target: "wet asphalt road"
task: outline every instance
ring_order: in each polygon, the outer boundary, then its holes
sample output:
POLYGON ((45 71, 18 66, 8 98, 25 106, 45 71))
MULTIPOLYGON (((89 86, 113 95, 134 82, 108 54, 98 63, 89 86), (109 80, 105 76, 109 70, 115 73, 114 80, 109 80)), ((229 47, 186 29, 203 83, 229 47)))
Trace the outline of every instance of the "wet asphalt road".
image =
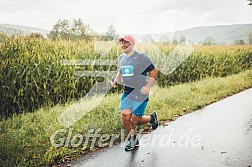
POLYGON ((106 167, 138 167, 142 166, 153 167, 165 167, 169 166, 180 167, 210 166, 217 167, 225 166, 242 167, 252 167, 252 89, 249 89, 240 93, 227 98, 196 111, 178 118, 177 120, 169 123, 169 126, 160 126, 157 130, 153 131, 149 134, 142 135, 140 139, 140 147, 129 152, 125 152, 123 147, 121 145, 117 145, 110 148, 102 149, 90 155, 84 156, 73 162, 71 166, 77 167, 95 167, 99 166, 106 167))

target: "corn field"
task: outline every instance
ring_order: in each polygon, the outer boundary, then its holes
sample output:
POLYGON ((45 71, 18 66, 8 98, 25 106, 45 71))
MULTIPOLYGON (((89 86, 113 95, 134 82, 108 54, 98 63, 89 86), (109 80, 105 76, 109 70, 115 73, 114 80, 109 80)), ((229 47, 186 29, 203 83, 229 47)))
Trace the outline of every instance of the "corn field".
MULTIPOLYGON (((75 75, 76 68, 83 70, 95 71, 93 70, 114 71, 118 68, 113 65, 97 65, 93 64, 80 66, 72 65, 66 65, 62 64, 62 60, 87 60, 108 59, 116 61, 121 51, 119 45, 114 45, 111 49, 107 49, 106 54, 102 55, 95 49, 94 42, 90 42, 86 43, 81 41, 72 42, 66 41, 61 41, 53 42, 45 39, 25 38, 7 38, 0 43, 0 75, 1 79, 0 86, 0 106, 1 117, 7 117, 24 112, 31 112, 40 107, 47 106, 52 106, 59 103, 65 103, 71 100, 77 100, 84 96, 96 82, 104 80, 102 77, 86 76, 80 77, 75 75)), ((252 46, 195 46, 192 54, 172 73, 168 75, 159 73, 157 80, 159 86, 167 86, 187 82, 199 80, 206 77, 222 77, 240 72, 240 71, 251 68, 252 60, 252 46)), ((160 44, 155 45, 164 53, 168 55, 175 46, 160 44)), ((151 48, 144 48, 147 54, 151 52, 151 48)), ((121 91, 121 87, 116 90, 121 91)), ((104 53, 102 50, 99 51, 104 53)))

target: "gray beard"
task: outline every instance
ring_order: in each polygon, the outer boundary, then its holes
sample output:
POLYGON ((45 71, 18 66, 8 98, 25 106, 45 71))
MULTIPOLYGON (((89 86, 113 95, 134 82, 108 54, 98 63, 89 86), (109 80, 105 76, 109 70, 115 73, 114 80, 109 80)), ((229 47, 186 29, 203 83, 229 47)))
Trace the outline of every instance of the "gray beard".
POLYGON ((129 47, 123 52, 126 54, 128 54, 132 49, 129 47))

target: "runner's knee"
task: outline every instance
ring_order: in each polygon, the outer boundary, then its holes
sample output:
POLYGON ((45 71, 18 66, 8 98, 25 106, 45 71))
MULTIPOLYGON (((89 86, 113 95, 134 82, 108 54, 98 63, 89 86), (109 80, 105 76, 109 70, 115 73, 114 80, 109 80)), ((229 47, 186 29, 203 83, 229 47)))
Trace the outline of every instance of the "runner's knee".
POLYGON ((138 125, 138 120, 132 120, 133 125, 138 125))
POLYGON ((125 121, 130 121, 131 119, 131 114, 126 114, 122 113, 122 119, 125 123, 125 121))
POLYGON ((133 116, 132 118, 132 122, 134 125, 138 125, 139 124, 139 120, 140 118, 136 116, 133 116))

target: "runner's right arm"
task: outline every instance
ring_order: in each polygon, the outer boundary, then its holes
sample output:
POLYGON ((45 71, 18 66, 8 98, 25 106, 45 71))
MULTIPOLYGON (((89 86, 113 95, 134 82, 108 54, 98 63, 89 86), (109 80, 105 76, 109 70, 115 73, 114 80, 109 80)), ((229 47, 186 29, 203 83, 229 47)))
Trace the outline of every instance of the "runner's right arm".
POLYGON ((111 86, 114 88, 116 88, 116 84, 122 79, 122 75, 121 75, 120 71, 118 71, 116 76, 114 80, 111 81, 111 86))

